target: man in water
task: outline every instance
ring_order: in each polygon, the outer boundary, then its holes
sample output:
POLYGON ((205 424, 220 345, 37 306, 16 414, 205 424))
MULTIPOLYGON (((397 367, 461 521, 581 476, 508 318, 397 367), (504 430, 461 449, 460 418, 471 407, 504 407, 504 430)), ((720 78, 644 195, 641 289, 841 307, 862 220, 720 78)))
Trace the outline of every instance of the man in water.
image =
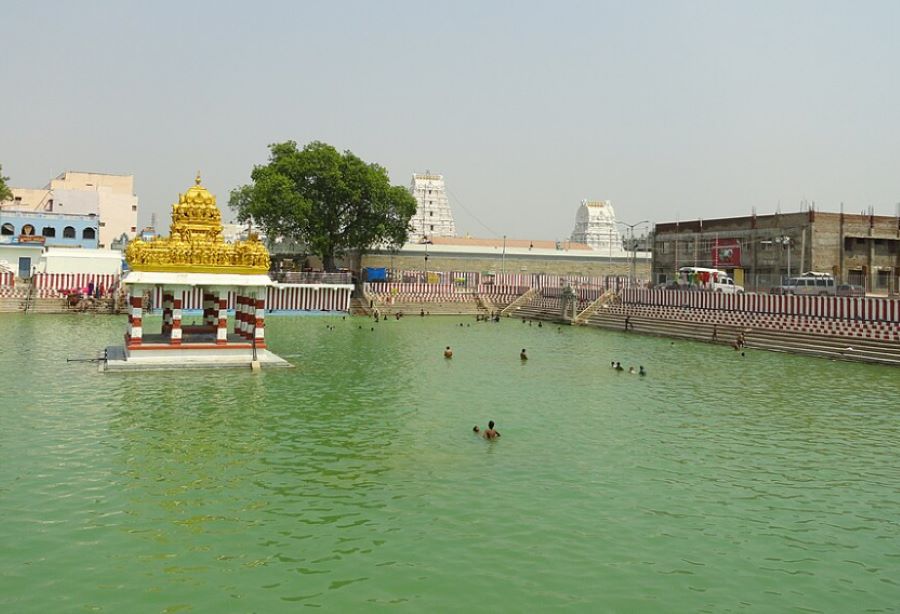
POLYGON ((480 430, 478 426, 476 424, 473 428, 473 433, 478 434, 480 434, 480 430))
POLYGON ((616 362, 615 366, 615 370, 618 371, 622 371, 625 369, 621 366, 620 362, 616 362))
POLYGON ((448 345, 445 349, 443 354, 445 358, 452 358, 453 354, 453 353, 451 349, 448 345))
POLYGON ((639 369, 639 375, 641 376, 645 376, 646 374, 646 372, 643 366, 640 366, 639 369))
POLYGON ((495 439, 500 437, 500 433, 494 429, 495 422, 491 419, 488 424, 488 428, 484 430, 483 435, 485 439, 495 439))
POLYGON ((520 353, 520 359, 524 361, 529 359, 528 358, 525 347, 523 348, 520 353))

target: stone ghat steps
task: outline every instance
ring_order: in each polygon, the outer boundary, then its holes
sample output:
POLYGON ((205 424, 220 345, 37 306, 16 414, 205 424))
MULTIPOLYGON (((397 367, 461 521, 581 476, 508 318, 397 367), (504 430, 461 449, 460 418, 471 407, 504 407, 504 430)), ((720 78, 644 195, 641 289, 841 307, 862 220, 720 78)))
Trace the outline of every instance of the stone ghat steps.
MULTIPOLYGON (((65 299, 55 298, 36 298, 31 300, 27 310, 30 313, 68 313, 65 299)), ((21 312, 25 311, 26 299, 17 297, 0 297, 0 312, 21 312)))
POLYGON ((487 309, 481 308, 475 301, 459 302, 420 301, 422 302, 396 302, 392 304, 376 303, 375 306, 381 315, 392 315, 402 311, 405 316, 418 316, 423 309, 428 315, 474 315, 487 313, 487 309))
MULTIPOLYGON (((865 339, 848 339, 831 336, 766 329, 753 329, 746 333, 746 343, 748 348, 804 354, 843 360, 894 365, 900 366, 900 345, 894 342, 865 339)), ((713 324, 669 319, 654 319, 632 316, 630 320, 630 331, 667 337, 712 342, 713 324)), ((624 331, 626 317, 622 314, 597 313, 588 320, 588 325, 613 330, 624 331)), ((744 326, 736 325, 716 324, 718 344, 731 344, 739 333, 746 331, 744 326)))
POLYGON ((367 316, 371 315, 367 300, 357 297, 351 298, 349 313, 352 315, 358 315, 367 316))
MULTIPOLYGON (((111 314, 124 313, 124 309, 116 310, 114 302, 107 300, 99 301, 82 310, 68 307, 66 299, 61 298, 32 298, 28 304, 27 313, 61 314, 66 313, 84 313, 111 314)), ((12 313, 26 311, 26 299, 19 297, 0 297, 0 312, 12 313)))
POLYGON ((900 325, 891 322, 834 320, 804 316, 733 312, 699 309, 689 309, 666 306, 628 305, 617 304, 604 308, 607 312, 657 319, 687 320, 702 323, 731 324, 736 323, 747 327, 790 330, 801 332, 818 333, 851 338, 875 338, 900 340, 900 325))
POLYGON ((539 305, 528 304, 514 310, 511 310, 509 314, 511 317, 532 320, 537 320, 555 322, 561 321, 561 316, 559 308, 552 309, 548 309, 539 305))

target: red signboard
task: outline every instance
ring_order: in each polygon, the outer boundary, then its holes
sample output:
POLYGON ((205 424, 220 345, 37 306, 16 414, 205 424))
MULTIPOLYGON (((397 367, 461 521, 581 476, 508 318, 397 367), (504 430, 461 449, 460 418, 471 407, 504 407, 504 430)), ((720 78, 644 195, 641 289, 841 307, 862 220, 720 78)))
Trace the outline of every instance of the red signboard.
POLYGON ((730 268, 740 268, 741 264, 741 248, 738 239, 716 239, 712 251, 713 268, 729 269, 730 268))
POLYGON ((30 243, 45 244, 45 237, 36 235, 18 235, 18 243, 30 243))

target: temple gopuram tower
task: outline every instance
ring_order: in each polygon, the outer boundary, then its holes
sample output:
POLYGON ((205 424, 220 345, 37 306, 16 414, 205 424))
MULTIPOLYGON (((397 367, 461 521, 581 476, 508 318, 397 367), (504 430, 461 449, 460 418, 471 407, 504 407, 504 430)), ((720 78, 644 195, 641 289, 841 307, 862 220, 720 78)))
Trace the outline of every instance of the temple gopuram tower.
POLYGON ((407 240, 412 243, 422 242, 433 237, 454 237, 456 233, 454 221, 447 196, 443 175, 433 173, 427 171, 423 174, 414 174, 412 180, 410 191, 417 202, 417 210, 410 222, 412 229, 407 240))
POLYGON ((616 215, 610 201, 594 200, 583 200, 576 214, 576 223, 570 238, 573 242, 586 244, 596 251, 613 256, 620 256, 624 254, 622 240, 616 224, 616 215))

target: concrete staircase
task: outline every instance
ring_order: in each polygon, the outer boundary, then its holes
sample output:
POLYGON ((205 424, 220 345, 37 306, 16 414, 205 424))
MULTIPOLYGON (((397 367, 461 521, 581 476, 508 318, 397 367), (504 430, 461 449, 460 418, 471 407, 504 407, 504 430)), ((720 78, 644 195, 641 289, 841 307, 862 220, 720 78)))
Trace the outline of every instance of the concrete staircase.
MULTIPOLYGON (((873 339, 853 338, 806 332, 798 332, 761 328, 747 328, 743 326, 685 320, 648 318, 629 314, 629 332, 640 333, 728 345, 732 344, 741 332, 745 334, 746 348, 795 353, 842 360, 884 364, 900 366, 900 344, 890 341, 873 339), (712 338, 715 329, 716 339, 712 338)), ((589 318, 587 325, 613 330, 625 331, 625 312, 602 309, 589 318)))

